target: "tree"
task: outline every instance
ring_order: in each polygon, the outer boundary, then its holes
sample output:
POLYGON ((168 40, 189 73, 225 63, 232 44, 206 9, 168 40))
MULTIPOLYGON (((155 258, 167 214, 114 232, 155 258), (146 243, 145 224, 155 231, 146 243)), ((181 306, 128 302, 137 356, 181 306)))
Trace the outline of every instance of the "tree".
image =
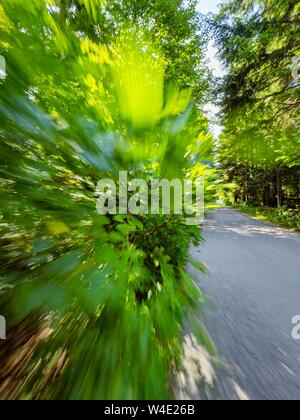
POLYGON ((219 157, 225 168, 241 164, 248 169, 248 176, 258 180, 262 169, 265 174, 265 188, 270 190, 271 197, 267 194, 252 196, 255 202, 280 206, 284 203, 293 204, 299 200, 298 192, 291 186, 299 183, 300 146, 299 135, 300 86, 298 77, 295 78, 295 59, 300 52, 299 45, 300 11, 299 2, 294 0, 282 1, 262 0, 258 2, 242 0, 225 2, 218 16, 214 18, 213 28, 217 41, 220 46, 219 54, 228 71, 219 92, 222 104, 224 132, 221 138, 219 157))
POLYGON ((193 95, 199 104, 204 102, 209 89, 208 82, 208 71, 204 63, 205 59, 204 51, 205 39, 200 34, 200 19, 196 9, 197 0, 137 0, 112 0, 108 1, 90 0, 86 2, 79 0, 57 0, 56 4, 59 6, 62 21, 67 21, 73 29, 89 37, 95 42, 108 45, 117 38, 122 30, 130 25, 137 26, 146 31, 154 44, 159 46, 167 63, 166 76, 167 82, 175 82, 183 87, 188 86, 193 88, 193 95))

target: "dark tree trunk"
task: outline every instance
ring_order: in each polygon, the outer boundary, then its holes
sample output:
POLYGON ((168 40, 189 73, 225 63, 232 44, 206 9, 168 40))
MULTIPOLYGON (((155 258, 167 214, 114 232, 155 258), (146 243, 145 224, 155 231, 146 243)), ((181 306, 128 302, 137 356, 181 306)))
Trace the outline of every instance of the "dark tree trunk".
POLYGON ((277 200, 277 206, 279 209, 282 205, 283 201, 283 197, 282 180, 282 176, 281 169, 279 168, 277 169, 276 180, 277 192, 276 196, 277 200))

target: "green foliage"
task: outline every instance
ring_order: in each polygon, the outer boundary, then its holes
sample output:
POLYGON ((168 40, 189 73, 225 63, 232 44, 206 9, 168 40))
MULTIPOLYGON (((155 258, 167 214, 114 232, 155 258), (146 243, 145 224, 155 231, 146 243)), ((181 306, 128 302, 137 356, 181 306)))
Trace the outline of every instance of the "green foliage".
POLYGON ((278 225, 285 228, 295 229, 300 232, 300 217, 299 210, 290 209, 286 206, 281 207, 276 209, 268 207, 254 207, 243 205, 235 206, 237 209, 249 215, 257 217, 261 219, 278 225))
POLYGON ((218 150, 218 159, 224 171, 224 180, 235 183, 239 187, 233 199, 234 202, 243 201, 248 203, 282 207, 282 203, 291 206, 299 204, 300 180, 299 176, 300 158, 300 105, 300 92, 299 79, 295 78, 294 60, 299 55, 300 15, 299 1, 295 0, 280 1, 274 0, 245 0, 235 1, 227 0, 223 5, 219 14, 215 17, 212 25, 219 48, 219 55, 227 69, 227 74, 222 82, 219 92, 222 105, 222 122, 224 129, 218 150))
MULTIPOLYGON (((77 9, 55 8, 55 1, 33 0, 3 0, 0 9, 1 54, 5 56, 7 64, 7 78, 0 81, 0 199, 0 294, 1 314, 5 314, 10 329, 8 342, 1 349, 2 370, 10 367, 17 341, 26 335, 20 351, 25 355, 17 364, 14 376, 10 382, 0 386, 1 398, 52 399, 162 399, 171 396, 169 381, 171 372, 179 367, 182 348, 182 333, 184 322, 188 319, 205 345, 211 347, 198 318, 202 295, 185 269, 190 241, 200 242, 200 230, 185 225, 182 218, 177 216, 100 216, 96 210, 96 183, 106 177, 117 180, 119 171, 129 171, 132 177, 149 180, 153 177, 182 178, 194 170, 195 158, 205 151, 205 160, 211 155, 211 139, 207 132, 207 123, 190 100, 191 90, 164 86, 165 62, 163 52, 149 41, 148 32, 132 26, 119 32, 116 38, 109 37, 106 44, 99 42, 97 26, 93 33, 91 23, 103 24, 101 5, 107 2, 92 1, 76 2, 77 9)), ((209 175, 204 162, 199 163, 192 176, 209 175)))
POLYGON ((166 71, 166 78, 168 83, 175 83, 181 87, 188 86, 192 87, 194 97, 199 103, 203 103, 208 93, 208 72, 204 64, 204 45, 205 39, 199 35, 200 21, 196 10, 197 0, 125 0, 121 2, 118 0, 100 1, 102 7, 98 7, 99 1, 91 0, 85 2, 80 0, 58 0, 54 2, 61 6, 60 14, 67 16, 70 26, 75 30, 88 34, 93 41, 108 45, 120 36, 121 31, 128 28, 129 23, 143 28, 147 33, 148 37, 155 45, 159 45, 162 50, 167 64, 166 71), (72 13, 67 12, 71 9, 72 13))

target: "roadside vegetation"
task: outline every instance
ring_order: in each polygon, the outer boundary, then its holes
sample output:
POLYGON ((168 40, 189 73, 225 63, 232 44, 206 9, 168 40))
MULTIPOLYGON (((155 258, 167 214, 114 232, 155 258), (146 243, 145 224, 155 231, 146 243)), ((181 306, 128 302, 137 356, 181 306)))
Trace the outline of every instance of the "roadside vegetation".
MULTIPOLYGON (((6 59, 6 76, 0 79, 0 248, 0 311, 7 319, 8 339, 0 344, 0 399, 167 399, 172 396, 171 377, 181 366, 184 326, 187 321, 199 342, 213 353, 213 347, 208 338, 199 315, 203 296, 186 271, 190 244, 201 244, 200 227, 186 225, 182 215, 138 215, 100 216, 96 210, 96 185, 100 179, 108 178, 117 181, 119 171, 127 171, 131 177, 149 181, 153 179, 195 179, 203 176, 207 185, 212 181, 213 140, 208 130, 208 121, 201 109, 208 91, 208 72, 202 62, 204 55, 195 1, 167 0, 158 1, 2 0, 0 7, 0 54, 6 59)), ((200 263, 191 261, 196 268, 203 269, 200 263)), ((207 200, 214 195, 211 188, 207 200)))
POLYGON ((253 206, 248 206, 244 204, 236 205, 232 207, 242 212, 247 214, 272 223, 284 228, 294 229, 300 233, 300 217, 299 210, 292 210, 285 206, 278 208, 263 207, 253 206))
POLYGON ((223 199, 227 204, 241 206, 246 211, 286 227, 299 228, 300 186, 300 49, 299 45, 300 27, 300 4, 298 0, 251 0, 225 1, 219 14, 211 20, 211 27, 216 38, 220 58, 227 71, 226 77, 217 83, 216 92, 222 107, 221 118, 224 129, 219 141, 217 156, 220 166, 222 179, 227 186, 223 192, 223 199))

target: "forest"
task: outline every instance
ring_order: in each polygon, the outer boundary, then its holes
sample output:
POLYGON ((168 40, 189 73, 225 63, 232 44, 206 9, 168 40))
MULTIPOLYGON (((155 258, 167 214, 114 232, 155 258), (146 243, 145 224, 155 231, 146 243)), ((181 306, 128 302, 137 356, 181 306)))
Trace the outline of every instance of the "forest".
POLYGON ((258 208, 257 212, 274 218, 288 227, 299 227, 300 183, 300 139, 299 135, 300 85, 299 32, 300 24, 299 1, 295 0, 279 1, 268 0, 259 2, 251 1, 239 1, 227 2, 220 13, 213 21, 212 26, 219 49, 220 57, 228 72, 217 88, 222 110, 222 122, 224 129, 218 148, 218 160, 221 164, 223 177, 226 182, 235 183, 237 188, 231 190, 225 200, 232 205, 246 204, 251 207, 258 208))
POLYGON ((97 209, 97 183, 102 179, 111 179, 120 187, 119 174, 125 171, 131 180, 138 178, 149 184, 154 179, 204 181, 206 213, 221 203, 289 228, 300 229, 300 3, 296 0, 224 0, 216 14, 203 14, 196 0, 0 0, 0 316, 6 318, 6 340, 0 340, 0 399, 162 400, 175 398, 174 379, 182 367, 184 332, 189 329, 208 354, 217 361, 217 350, 205 326, 202 309, 207 300, 191 273, 205 273, 209 268, 191 254, 190 247, 203 247, 202 227, 185 224, 185 214, 177 214, 172 205, 171 214, 98 214, 97 209), (214 77, 207 56, 208 45, 212 38, 225 73, 223 78, 214 77), (210 132, 212 124, 204 108, 212 103, 219 108, 218 121, 223 133, 217 138, 210 132))

